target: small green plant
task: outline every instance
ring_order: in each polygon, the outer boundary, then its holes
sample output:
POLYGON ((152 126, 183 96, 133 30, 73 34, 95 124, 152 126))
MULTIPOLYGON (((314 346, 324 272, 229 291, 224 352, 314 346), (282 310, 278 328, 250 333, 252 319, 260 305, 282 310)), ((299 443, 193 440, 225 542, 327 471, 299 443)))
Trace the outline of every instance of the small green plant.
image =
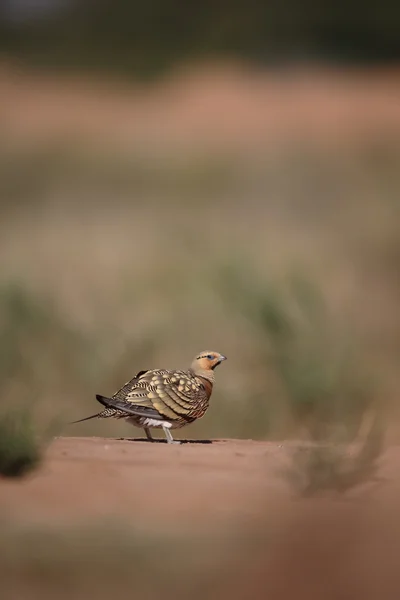
POLYGON ((36 467, 39 463, 41 458, 41 444, 36 433, 31 413, 22 407, 12 412, 6 412, 0 416, 0 474, 7 477, 20 477, 36 467))

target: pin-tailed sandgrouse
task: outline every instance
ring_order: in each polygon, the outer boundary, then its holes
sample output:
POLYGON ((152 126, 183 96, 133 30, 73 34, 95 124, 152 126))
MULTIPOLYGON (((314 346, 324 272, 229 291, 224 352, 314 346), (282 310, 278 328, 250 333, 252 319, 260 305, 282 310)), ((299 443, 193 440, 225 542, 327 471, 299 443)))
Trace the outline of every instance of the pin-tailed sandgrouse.
POLYGON ((218 352, 206 351, 201 353, 195 358, 187 371, 158 369, 141 371, 110 398, 100 395, 96 395, 96 399, 106 408, 99 413, 73 423, 77 423, 94 418, 123 418, 135 426, 144 428, 147 438, 153 441, 149 428, 162 428, 168 443, 175 443, 171 434, 170 429, 180 428, 191 423, 204 415, 207 410, 214 383, 214 369, 227 358, 218 352))

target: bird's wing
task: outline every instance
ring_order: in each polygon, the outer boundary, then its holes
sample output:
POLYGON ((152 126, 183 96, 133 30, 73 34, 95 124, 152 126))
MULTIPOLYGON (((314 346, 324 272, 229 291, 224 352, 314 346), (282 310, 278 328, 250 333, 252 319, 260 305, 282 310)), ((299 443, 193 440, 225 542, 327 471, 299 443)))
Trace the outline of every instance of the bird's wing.
POLYGON ((123 402, 130 401, 134 401, 133 399, 144 406, 152 407, 151 402, 147 398, 148 389, 150 374, 154 372, 150 370, 142 370, 129 381, 112 396, 112 398, 123 402))
POLYGON ((139 416, 147 416, 154 418, 175 420, 180 419, 190 420, 197 415, 198 408, 204 406, 208 401, 210 394, 200 380, 189 373, 183 371, 157 370, 148 370, 140 373, 117 392, 112 398, 113 402, 107 405, 120 410, 125 410, 129 414, 135 414, 139 416))

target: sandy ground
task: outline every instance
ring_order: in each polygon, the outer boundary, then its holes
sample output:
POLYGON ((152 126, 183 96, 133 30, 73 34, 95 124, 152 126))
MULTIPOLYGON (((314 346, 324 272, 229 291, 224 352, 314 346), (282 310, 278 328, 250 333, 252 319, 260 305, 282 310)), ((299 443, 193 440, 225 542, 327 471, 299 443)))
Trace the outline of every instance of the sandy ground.
POLYGON ((373 137, 394 139, 400 131, 400 110, 398 101, 400 88, 399 69, 385 70, 326 70, 305 69, 276 72, 253 72, 228 63, 189 68, 151 86, 125 85, 104 81, 94 81, 87 77, 65 78, 36 73, 30 75, 0 64, 0 120, 7 139, 37 142, 57 139, 98 141, 106 137, 111 147, 140 149, 140 153, 193 149, 212 151, 232 151, 235 146, 245 152, 248 148, 297 141, 339 143, 373 137))
POLYGON ((205 443, 195 442, 174 446, 158 443, 151 444, 141 439, 71 438, 57 438, 48 449, 44 463, 34 474, 21 481, 2 480, 0 484, 0 507, 2 514, 19 521, 75 520, 118 516, 136 526, 151 527, 211 526, 256 519, 266 514, 282 513, 283 508, 303 503, 306 509, 328 503, 332 508, 347 502, 360 503, 365 506, 395 506, 400 495, 400 447, 391 447, 379 458, 377 476, 372 480, 362 482, 344 493, 331 492, 323 497, 299 498, 285 470, 293 463, 293 452, 299 447, 292 443, 260 442, 241 440, 221 440, 205 443))
POLYGON ((162 443, 148 443, 137 438, 133 440, 121 440, 102 438, 77 438, 57 438, 49 448, 43 465, 36 473, 21 482, 3 481, 0 488, 0 506, 4 514, 21 519, 69 519, 118 515, 129 519, 136 525, 166 524, 179 526, 193 522, 216 522, 239 514, 252 516, 257 509, 257 497, 267 495, 270 487, 274 488, 274 493, 287 493, 284 479, 280 482, 273 473, 283 461, 282 449, 279 444, 241 441, 218 441, 211 443, 189 443, 173 446, 162 443))
MULTIPOLYGON (((398 517, 400 490, 400 446, 391 446, 377 460, 377 475, 342 493, 329 492, 306 498, 296 495, 282 469, 292 464, 293 452, 305 449, 297 443, 258 442, 242 440, 220 440, 209 443, 187 443, 177 446, 127 439, 71 438, 53 440, 41 469, 21 481, 0 480, 0 511, 5 520, 19 525, 41 523, 88 524, 91 520, 109 523, 115 518, 146 533, 201 533, 215 542, 224 530, 233 540, 220 557, 217 549, 218 567, 203 574, 212 584, 213 598, 275 598, 305 600, 397 599, 400 582, 398 567, 400 544, 400 524, 398 517)), ((77 579, 73 588, 66 570, 66 595, 62 595, 56 577, 39 585, 35 596, 31 594, 39 582, 26 574, 13 580, 11 599, 16 589, 22 589, 20 598, 67 597, 71 588, 77 598, 86 597, 77 579)), ((99 586, 104 598, 109 589, 99 586)))

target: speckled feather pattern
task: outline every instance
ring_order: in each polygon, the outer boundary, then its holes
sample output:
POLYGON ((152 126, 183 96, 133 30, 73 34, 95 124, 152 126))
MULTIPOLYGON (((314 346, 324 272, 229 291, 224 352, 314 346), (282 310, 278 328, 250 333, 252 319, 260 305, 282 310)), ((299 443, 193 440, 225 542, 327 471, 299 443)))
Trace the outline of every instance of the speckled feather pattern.
MULTIPOLYGON (((150 370, 138 376, 137 375, 113 395, 112 399, 121 401, 121 407, 126 403, 127 409, 136 407, 154 409, 167 421, 171 423, 173 429, 179 428, 190 423, 204 415, 208 407, 212 389, 212 383, 195 375, 191 370, 187 372, 179 370, 150 370)), ((139 427, 143 426, 144 417, 136 416, 120 409, 107 408, 98 415, 102 418, 112 417, 117 418, 128 418, 130 422, 136 421, 139 427)))

